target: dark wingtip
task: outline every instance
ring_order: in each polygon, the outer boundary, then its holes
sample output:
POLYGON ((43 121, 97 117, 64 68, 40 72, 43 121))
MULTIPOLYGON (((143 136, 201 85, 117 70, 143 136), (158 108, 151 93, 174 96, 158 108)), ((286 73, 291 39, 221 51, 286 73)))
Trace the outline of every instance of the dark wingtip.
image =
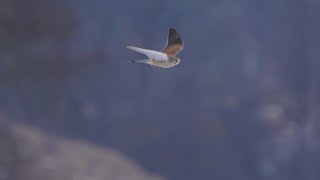
POLYGON ((171 27, 170 26, 169 31, 176 31, 175 28, 171 27))

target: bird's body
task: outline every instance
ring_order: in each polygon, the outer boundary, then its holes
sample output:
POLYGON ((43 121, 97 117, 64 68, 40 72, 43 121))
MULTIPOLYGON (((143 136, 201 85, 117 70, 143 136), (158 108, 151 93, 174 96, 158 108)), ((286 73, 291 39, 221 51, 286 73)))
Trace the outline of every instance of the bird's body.
POLYGON ((169 68, 174 66, 180 63, 181 61, 177 56, 176 58, 176 54, 183 49, 183 43, 181 38, 174 28, 170 28, 169 31, 166 47, 162 50, 162 52, 146 49, 133 46, 127 44, 127 48, 146 55, 150 58, 149 59, 143 60, 134 60, 130 62, 143 63, 144 63, 155 66, 165 68, 169 68))
POLYGON ((169 59, 165 61, 163 61, 151 60, 149 64, 148 62, 148 64, 159 67, 165 68, 169 68, 177 65, 181 62, 180 59, 179 59, 175 57, 169 57, 169 59))

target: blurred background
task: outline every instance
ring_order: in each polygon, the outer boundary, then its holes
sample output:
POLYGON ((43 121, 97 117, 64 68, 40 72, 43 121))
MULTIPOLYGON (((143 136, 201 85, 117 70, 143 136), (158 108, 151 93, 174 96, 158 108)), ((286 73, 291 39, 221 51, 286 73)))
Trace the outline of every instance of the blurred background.
POLYGON ((314 0, 223 0, 173 1, 135 0, 0 0, 0 176, 0 180, 59 180, 76 179, 84 180, 157 179, 180 180, 231 180, 318 180, 320 176, 320 54, 320 1, 314 0), (142 64, 127 63, 129 60, 145 58, 145 56, 126 49, 126 43, 146 48, 160 50, 165 46, 168 27, 175 27, 184 40, 185 48, 178 55, 183 62, 174 68, 162 69, 142 64))

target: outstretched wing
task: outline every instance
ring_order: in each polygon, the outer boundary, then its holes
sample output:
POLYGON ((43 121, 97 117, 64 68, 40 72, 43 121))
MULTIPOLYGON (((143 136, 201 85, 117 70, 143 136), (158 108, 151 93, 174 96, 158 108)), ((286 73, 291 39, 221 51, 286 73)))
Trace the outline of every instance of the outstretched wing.
POLYGON ((165 48, 161 51, 164 53, 165 53, 169 55, 175 56, 178 52, 182 50, 184 45, 182 39, 180 35, 174 28, 170 28, 169 31, 167 39, 167 43, 165 48))
POLYGON ((160 52, 152 50, 146 49, 141 48, 129 45, 125 46, 129 49, 133 50, 140 53, 147 55, 150 59, 160 61, 164 61, 168 60, 168 58, 167 54, 160 52))

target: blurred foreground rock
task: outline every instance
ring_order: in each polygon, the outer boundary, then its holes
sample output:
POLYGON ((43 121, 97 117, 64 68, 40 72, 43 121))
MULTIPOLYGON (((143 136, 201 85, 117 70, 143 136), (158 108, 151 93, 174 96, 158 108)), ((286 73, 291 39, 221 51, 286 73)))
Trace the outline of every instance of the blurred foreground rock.
POLYGON ((50 135, 37 129, 20 124, 3 125, 0 120, 0 180, 161 180, 163 179, 146 172, 136 164, 119 153, 112 150, 94 145, 86 142, 74 140, 67 140, 61 137, 50 135))

